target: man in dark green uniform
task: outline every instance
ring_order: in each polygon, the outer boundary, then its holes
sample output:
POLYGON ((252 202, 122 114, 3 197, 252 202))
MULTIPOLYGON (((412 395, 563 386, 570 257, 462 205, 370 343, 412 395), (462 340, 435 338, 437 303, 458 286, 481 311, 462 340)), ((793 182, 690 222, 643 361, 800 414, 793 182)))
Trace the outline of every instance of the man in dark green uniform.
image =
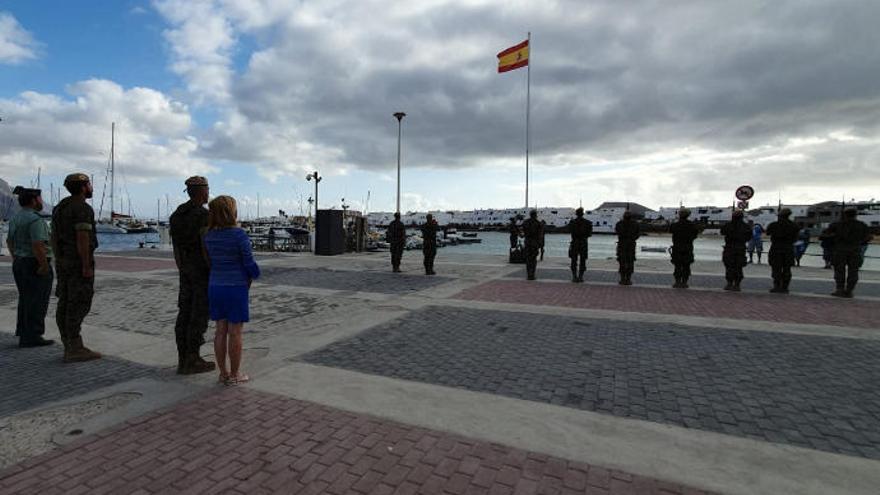
POLYGON ((795 263, 794 244, 797 240, 800 228, 789 218, 792 212, 789 208, 784 208, 779 211, 778 220, 771 223, 766 230, 771 239, 771 245, 768 257, 768 262, 771 266, 773 282, 773 287, 769 292, 787 294, 792 275, 791 268, 795 263))
POLYGON ((743 268, 746 263, 746 244, 751 238, 752 232, 748 225, 743 221, 743 210, 735 210, 732 215, 731 221, 724 225, 721 229, 721 233, 724 237, 725 243, 723 250, 722 258, 726 271, 725 275, 727 283, 723 290, 736 291, 741 291, 740 285, 743 278, 743 268))
POLYGON ((405 228, 400 219, 400 213, 395 211, 393 220, 389 225, 386 234, 386 238, 390 245, 391 257, 393 272, 400 273, 400 265, 405 244, 405 228))
POLYGON ((86 199, 91 198, 93 190, 88 176, 81 173, 74 173, 66 177, 64 185, 71 195, 58 203, 53 210, 52 219, 52 245, 56 260, 57 283, 56 292, 58 299, 56 314, 56 321, 64 347, 64 362, 80 362, 101 358, 101 354, 84 347, 81 335, 81 324, 90 310, 94 293, 94 251, 98 246, 93 208, 86 203, 86 199))
POLYGON ((437 224, 432 215, 428 214, 426 217, 426 222, 420 228, 423 239, 423 244, 424 266, 426 275, 435 275, 433 267, 437 249, 437 244, 436 235, 438 228, 437 224))
POLYGON ((691 265, 694 261, 693 247, 693 243, 699 234, 699 230, 694 222, 689 220, 690 210, 683 208, 679 210, 679 220, 671 225, 670 230, 672 237, 671 260, 674 265, 674 274, 675 282, 672 288, 688 288, 688 281, 691 274, 691 265))
POLYGON ((831 224, 827 230, 827 234, 833 239, 832 260, 836 290, 831 295, 837 297, 844 297, 851 298, 858 279, 858 273, 862 258, 861 247, 872 239, 868 226, 863 222, 857 220, 857 210, 849 209, 844 212, 844 217, 841 221, 831 224))
POLYGON ((618 237, 616 253, 619 264, 620 285, 632 285, 631 277, 634 271, 634 263, 636 259, 636 244, 637 240, 640 236, 640 229, 639 225, 632 217, 631 212, 627 211, 623 214, 623 218, 615 226, 615 231, 618 237))
POLYGON ((537 263, 537 258, 540 248, 540 244, 543 233, 543 229, 541 223, 537 220, 537 210, 531 210, 529 214, 529 218, 524 221, 522 225, 522 229, 524 234, 524 241, 526 261, 527 277, 528 280, 535 280, 535 275, 537 263))
POLYGON ((48 225, 39 213, 43 208, 40 189, 29 189, 17 186, 12 193, 18 195, 18 202, 22 209, 10 219, 8 227, 7 246, 13 261, 12 266, 13 274, 19 296, 17 311, 16 334, 19 338, 19 347, 34 347, 50 345, 55 342, 42 337, 45 331, 45 322, 54 275, 51 265, 52 254, 48 225))
POLYGON ((203 343, 208 321, 208 291, 209 269, 203 246, 203 238, 207 228, 208 212, 203 206, 208 202, 209 190, 207 179, 199 176, 193 176, 184 181, 190 200, 180 205, 169 219, 171 240, 175 259, 179 272, 178 314, 175 326, 175 334, 178 352, 178 374, 193 374, 213 371, 216 364, 204 360, 198 351, 203 343))
POLYGON ((542 219, 540 222, 541 226, 541 234, 539 244, 539 258, 542 262, 544 258, 545 247, 546 225, 546 221, 542 219))
POLYGON ((592 236, 593 230, 593 226, 592 222, 584 218, 584 210, 580 206, 576 211, 576 217, 569 222, 569 229, 571 237, 569 252, 569 256, 571 260, 572 281, 578 283, 582 283, 584 274, 586 270, 586 262, 588 258, 588 238, 592 236))

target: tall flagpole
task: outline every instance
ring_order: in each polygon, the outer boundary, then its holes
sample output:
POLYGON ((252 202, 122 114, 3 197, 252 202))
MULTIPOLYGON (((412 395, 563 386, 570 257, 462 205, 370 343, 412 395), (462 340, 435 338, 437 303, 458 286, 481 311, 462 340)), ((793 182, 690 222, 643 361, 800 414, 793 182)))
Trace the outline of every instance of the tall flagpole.
POLYGON ((525 200, 525 207, 527 211, 529 207, 528 189, 529 191, 529 160, 530 138, 530 70, 532 61, 530 36, 530 32, 528 32, 528 44, 529 52, 527 70, 527 95, 526 118, 526 177, 525 200))

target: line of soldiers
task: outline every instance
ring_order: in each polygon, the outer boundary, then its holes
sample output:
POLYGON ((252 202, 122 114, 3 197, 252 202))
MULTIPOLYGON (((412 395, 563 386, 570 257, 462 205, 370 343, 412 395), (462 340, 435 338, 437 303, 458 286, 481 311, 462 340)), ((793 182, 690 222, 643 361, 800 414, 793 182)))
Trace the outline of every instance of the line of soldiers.
MULTIPOLYGON (((81 333, 83 320, 90 311, 94 294, 95 252, 98 246, 94 209, 85 201, 93 197, 93 188, 88 175, 74 172, 65 178, 64 185, 71 195, 61 200, 53 209, 50 230, 39 213, 44 208, 40 190, 16 187, 14 191, 22 208, 10 221, 7 246, 13 258, 13 272, 19 295, 16 331, 20 347, 50 346, 54 341, 44 338, 45 322, 53 280, 52 260, 55 260, 57 306, 56 321, 64 348, 63 361, 67 363, 88 361, 101 358, 101 354, 84 346, 81 333)), ((199 350, 203 343, 208 321, 208 289, 209 267, 202 240, 207 228, 208 213, 204 206, 208 199, 208 181, 203 177, 194 176, 184 181, 190 200, 179 206, 169 220, 175 259, 180 277, 175 335, 178 349, 178 374, 191 374, 215 370, 215 364, 201 358, 199 350)))
MULTIPOLYGON (((836 290, 830 295, 851 298, 858 279, 858 272, 861 261, 861 246, 872 239, 868 226, 856 218, 857 210, 848 209, 842 220, 831 225, 822 235, 834 238, 833 265, 835 269, 836 290)), ((791 269, 795 264, 794 245, 797 241, 800 229, 796 223, 790 220, 791 210, 784 207, 779 213, 778 219, 767 227, 766 233, 770 236, 771 246, 768 258, 773 282, 771 293, 787 294, 792 277, 791 269)), ((752 228, 743 221, 743 210, 735 210, 731 220, 721 228, 725 240, 722 257, 725 268, 726 283, 724 290, 741 291, 743 268, 746 264, 746 245, 752 237, 752 228)), ((700 232, 698 225, 689 219, 690 211, 684 208, 679 211, 679 219, 670 226, 672 236, 671 261, 674 266, 674 288, 687 289, 694 257, 694 242, 700 232)), ((639 225, 628 210, 614 227, 618 239, 616 253, 619 269, 619 285, 631 285, 636 257, 636 243, 641 234, 639 225)), ((571 261, 572 282, 582 283, 588 256, 588 239, 592 234, 592 223, 583 217, 584 209, 578 208, 574 219, 568 223, 571 237, 568 254, 571 261)), ((531 210, 529 219, 523 222, 522 229, 525 236, 527 280, 535 280, 538 245, 544 234, 543 227, 537 220, 537 211, 531 210)), ((510 227, 511 248, 516 245, 515 230, 510 227)))
MULTIPOLYGON (((423 249, 423 262, 426 275, 435 275, 434 266, 434 261, 437 251, 437 241, 436 236, 439 229, 438 224, 430 213, 426 217, 426 222, 420 226, 420 229, 423 240, 422 251, 423 249)), ((400 219, 400 212, 394 213, 394 220, 390 222, 386 234, 386 238, 390 245, 392 268, 393 273, 401 273, 400 265, 405 244, 406 238, 405 226, 400 219)))

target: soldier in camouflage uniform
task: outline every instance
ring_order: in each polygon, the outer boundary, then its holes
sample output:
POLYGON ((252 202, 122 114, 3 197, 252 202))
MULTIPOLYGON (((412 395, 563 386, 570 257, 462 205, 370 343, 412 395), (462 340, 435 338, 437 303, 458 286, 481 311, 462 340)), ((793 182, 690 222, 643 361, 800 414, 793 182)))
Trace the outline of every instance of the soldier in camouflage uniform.
POLYGON ((386 234, 386 238, 390 245, 392 267, 394 273, 399 273, 401 260, 405 244, 406 235, 404 226, 400 219, 400 212, 394 212, 394 219, 389 225, 386 234))
POLYGON ((779 210, 778 220, 769 224, 766 231, 771 239, 771 245, 768 257, 768 262, 771 266, 773 282, 773 287, 769 292, 787 294, 789 285, 792 277, 791 268, 795 263, 794 244, 797 240, 800 229, 797 224, 790 220, 791 210, 787 208, 779 210))
POLYGON ((81 335, 81 324, 90 310, 94 293, 94 252, 98 245, 94 212, 91 206, 85 200, 92 197, 92 187, 88 175, 77 173, 67 176, 63 184, 72 196, 63 199, 54 207, 52 217, 52 245, 56 260, 57 285, 56 292, 58 299, 56 313, 56 321, 64 348, 64 362, 80 362, 101 358, 101 354, 84 347, 81 335))
POLYGON ((540 248, 541 237, 543 236, 543 228, 537 217, 537 210, 531 210, 529 214, 529 218, 524 221, 522 225, 525 241, 524 243, 525 249, 527 276, 527 280, 535 280, 535 275, 537 263, 537 259, 540 248))
POLYGON ((858 279, 858 273, 862 260, 862 245, 870 241, 873 237, 870 233, 868 226, 863 222, 857 220, 857 210, 849 209, 845 211, 843 220, 831 224, 827 230, 827 235, 833 239, 832 260, 836 289, 831 296, 851 298, 858 279))
POLYGON ((740 284, 744 277, 743 272, 743 268, 746 263, 746 243, 752 238, 752 231, 748 225, 743 221, 743 210, 735 210, 732 215, 731 221, 724 225, 721 229, 721 234, 724 236, 725 242, 723 249, 722 259, 726 271, 725 275, 727 283, 723 290, 736 291, 741 291, 740 284))
POLYGON ((569 227, 571 238, 569 250, 569 255, 571 262, 572 281, 578 283, 582 283, 584 274, 586 269, 586 261, 588 257, 588 238, 592 236, 593 228, 592 222, 584 218, 583 219, 584 211, 580 206, 576 211, 576 218, 569 221, 569 227))
POLYGON ((208 181, 203 177, 195 176, 185 180, 186 191, 191 199, 180 205, 169 219, 171 240, 175 259, 179 272, 178 314, 175 326, 175 334, 179 358, 177 372, 181 374, 192 374, 209 372, 215 369, 215 363, 203 360, 198 349, 203 344, 208 322, 208 293, 209 267, 204 253, 203 238, 207 228, 208 212, 204 207, 208 200, 209 192, 208 181))
POLYGON ((432 218, 434 217, 429 213, 426 217, 426 222, 420 228, 423 239, 423 246, 424 264, 426 275, 435 275, 433 267, 437 249, 437 244, 436 235, 438 228, 437 222, 432 218))
POLYGON ((636 244, 637 240, 640 236, 640 229, 639 225, 632 217, 631 212, 627 211, 623 215, 623 219, 615 224, 615 231, 618 237, 617 250, 617 258, 619 263, 620 285, 632 285, 631 277, 634 271, 634 263, 636 259, 636 244))
POLYGON ((691 265, 694 261, 693 247, 693 243, 700 232, 694 222, 689 220, 690 210, 683 208, 679 212, 679 220, 671 225, 670 230, 672 235, 671 262, 675 265, 674 274, 675 282, 672 288, 688 288, 688 281, 691 274, 691 265))

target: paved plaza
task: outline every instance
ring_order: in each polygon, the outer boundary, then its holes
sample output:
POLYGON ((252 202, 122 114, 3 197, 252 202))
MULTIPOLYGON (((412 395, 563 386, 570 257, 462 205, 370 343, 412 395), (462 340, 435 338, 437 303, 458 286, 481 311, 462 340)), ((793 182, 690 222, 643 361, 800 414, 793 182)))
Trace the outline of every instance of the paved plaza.
MULTIPOLYGON (((403 274, 391 274, 387 252, 319 258, 306 253, 257 256, 264 275, 251 290, 251 322, 245 326, 244 367, 253 380, 240 388, 219 386, 213 374, 182 377, 174 374, 177 273, 168 251, 144 250, 98 257, 95 301, 83 331, 87 344, 107 356, 100 361, 63 365, 60 346, 19 350, 13 337, 16 297, 8 260, 0 260, 0 314, 7 323, 0 334, 0 355, 5 379, 0 386, 0 493, 147 493, 518 494, 875 493, 880 480, 880 273, 865 272, 854 300, 828 298, 833 285, 830 270, 797 268, 790 296, 771 295, 767 265, 747 267, 744 293, 724 293, 721 263, 697 262, 689 291, 672 289, 669 262, 639 260, 633 287, 617 287, 614 262, 593 259, 584 284, 571 284, 566 259, 549 259, 539 264, 537 282, 525 281, 521 266, 507 264, 504 256, 459 255, 451 247, 440 251, 434 277, 424 276, 417 252, 404 253, 403 274)), ((48 338, 56 338, 53 297, 47 322, 48 338)), ((207 344, 201 353, 210 360, 213 348, 207 344)))

